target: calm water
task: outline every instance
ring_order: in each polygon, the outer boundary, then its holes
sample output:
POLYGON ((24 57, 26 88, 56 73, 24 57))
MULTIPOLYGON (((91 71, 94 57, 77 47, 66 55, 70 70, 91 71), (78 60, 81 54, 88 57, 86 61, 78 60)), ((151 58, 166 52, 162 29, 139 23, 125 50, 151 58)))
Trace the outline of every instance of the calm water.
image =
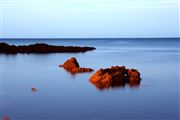
POLYGON ((87 119, 98 120, 102 120, 106 119, 111 120, 115 119, 119 120, 132 119, 145 119, 156 120, 163 119, 171 120, 178 119, 180 110, 179 97, 179 58, 180 54, 179 45, 179 39, 104 39, 98 40, 94 39, 82 40, 84 39, 70 40, 46 40, 41 39, 37 40, 14 40, 0 40, 12 44, 28 44, 40 42, 44 42, 49 44, 62 45, 92 46, 97 48, 97 50, 84 53, 72 53, 36 54, 26 54, 8 55, 2 54, 0 55, 2 63, 1 79, 2 83, 1 90, 1 118, 7 114, 12 120, 47 120, 72 119, 81 120, 87 119), (128 86, 101 90, 97 89, 94 85, 90 83, 88 79, 94 73, 87 73, 72 75, 57 65, 61 64, 70 57, 76 57, 82 67, 90 67, 96 70, 114 65, 124 65, 129 68, 135 68, 140 71, 142 79, 140 86, 136 88, 132 88, 128 86), (32 93, 31 88, 33 87, 37 88, 37 92, 32 93))

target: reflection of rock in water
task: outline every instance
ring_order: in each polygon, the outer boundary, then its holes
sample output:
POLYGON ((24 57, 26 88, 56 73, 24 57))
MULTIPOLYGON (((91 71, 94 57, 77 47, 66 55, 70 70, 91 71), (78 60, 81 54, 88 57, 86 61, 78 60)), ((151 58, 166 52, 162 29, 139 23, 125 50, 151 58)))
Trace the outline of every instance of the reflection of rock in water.
POLYGON ((99 89, 113 88, 116 87, 124 87, 125 85, 129 85, 131 87, 138 87, 140 84, 141 79, 140 76, 140 72, 139 74, 138 70, 132 69, 126 69, 125 66, 120 66, 122 67, 118 66, 112 66, 111 68, 101 69, 99 70, 90 77, 90 81, 99 89))
POLYGON ((73 57, 69 59, 62 65, 58 65, 61 67, 65 67, 63 68, 65 69, 69 72, 73 74, 78 73, 86 72, 90 72, 94 70, 90 68, 80 68, 79 64, 76 59, 76 58, 73 57))
POLYGON ((31 88, 31 92, 34 92, 32 93, 37 92, 37 89, 35 88, 31 88))

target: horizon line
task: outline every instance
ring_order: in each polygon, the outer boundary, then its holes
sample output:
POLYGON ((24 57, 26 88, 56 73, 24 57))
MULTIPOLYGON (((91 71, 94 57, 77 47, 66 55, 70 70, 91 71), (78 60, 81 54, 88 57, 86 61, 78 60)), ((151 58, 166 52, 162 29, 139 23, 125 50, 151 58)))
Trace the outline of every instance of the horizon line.
POLYGON ((43 38, 37 37, 39 38, 0 38, 0 40, 4 40, 11 39, 11 40, 16 39, 27 39, 25 40, 32 39, 30 40, 35 39, 60 39, 58 40, 63 39, 61 40, 66 39, 72 40, 75 39, 180 39, 180 37, 150 37, 152 38, 148 37, 143 37, 137 38, 139 37, 129 38, 117 38, 119 37, 115 38, 114 37, 110 38, 109 37, 107 38, 102 38, 104 37, 100 38, 99 37, 95 38, 88 38, 84 37, 86 38, 80 38, 82 37, 78 38, 77 37, 75 38, 43 38))

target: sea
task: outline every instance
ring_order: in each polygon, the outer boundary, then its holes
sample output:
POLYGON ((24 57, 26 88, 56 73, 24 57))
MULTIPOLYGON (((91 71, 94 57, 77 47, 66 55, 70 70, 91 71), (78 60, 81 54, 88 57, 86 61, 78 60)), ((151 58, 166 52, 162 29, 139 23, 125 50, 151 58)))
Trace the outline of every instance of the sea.
POLYGON ((180 73, 180 38, 91 38, 93 39, 79 38, 62 39, 54 38, 21 39, 15 38, 17 39, 0 39, 0 42, 5 42, 11 45, 26 45, 38 43, 46 43, 50 45, 77 46, 85 46, 94 47, 97 49, 83 53, 58 53, 38 54, 32 53, 28 54, 24 53, 12 54, 0 54, 1 64, 0 63, 1 71, 0 93, 1 106, 0 118, 7 116, 12 120, 180 120, 180 73), (139 85, 134 87, 127 84, 123 86, 119 86, 102 89, 99 88, 90 82, 89 79, 94 72, 101 68, 108 68, 112 66, 124 66, 127 68, 137 69, 140 73, 142 79, 139 85), (88 73, 71 74, 58 65, 62 64, 71 57, 75 57, 79 63, 81 67, 93 68, 95 71, 88 73), (33 92, 32 88, 37 89, 33 92))

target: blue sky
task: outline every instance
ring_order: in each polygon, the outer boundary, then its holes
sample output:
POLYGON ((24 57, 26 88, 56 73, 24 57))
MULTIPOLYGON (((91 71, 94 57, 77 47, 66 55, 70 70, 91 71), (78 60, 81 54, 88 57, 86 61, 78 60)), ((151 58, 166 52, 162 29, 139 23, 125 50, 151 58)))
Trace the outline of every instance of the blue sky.
POLYGON ((180 37, 179 29, 180 25, 178 20, 180 15, 179 10, 179 0, 1 0, 1 38, 108 38, 128 38, 151 37, 180 37))

